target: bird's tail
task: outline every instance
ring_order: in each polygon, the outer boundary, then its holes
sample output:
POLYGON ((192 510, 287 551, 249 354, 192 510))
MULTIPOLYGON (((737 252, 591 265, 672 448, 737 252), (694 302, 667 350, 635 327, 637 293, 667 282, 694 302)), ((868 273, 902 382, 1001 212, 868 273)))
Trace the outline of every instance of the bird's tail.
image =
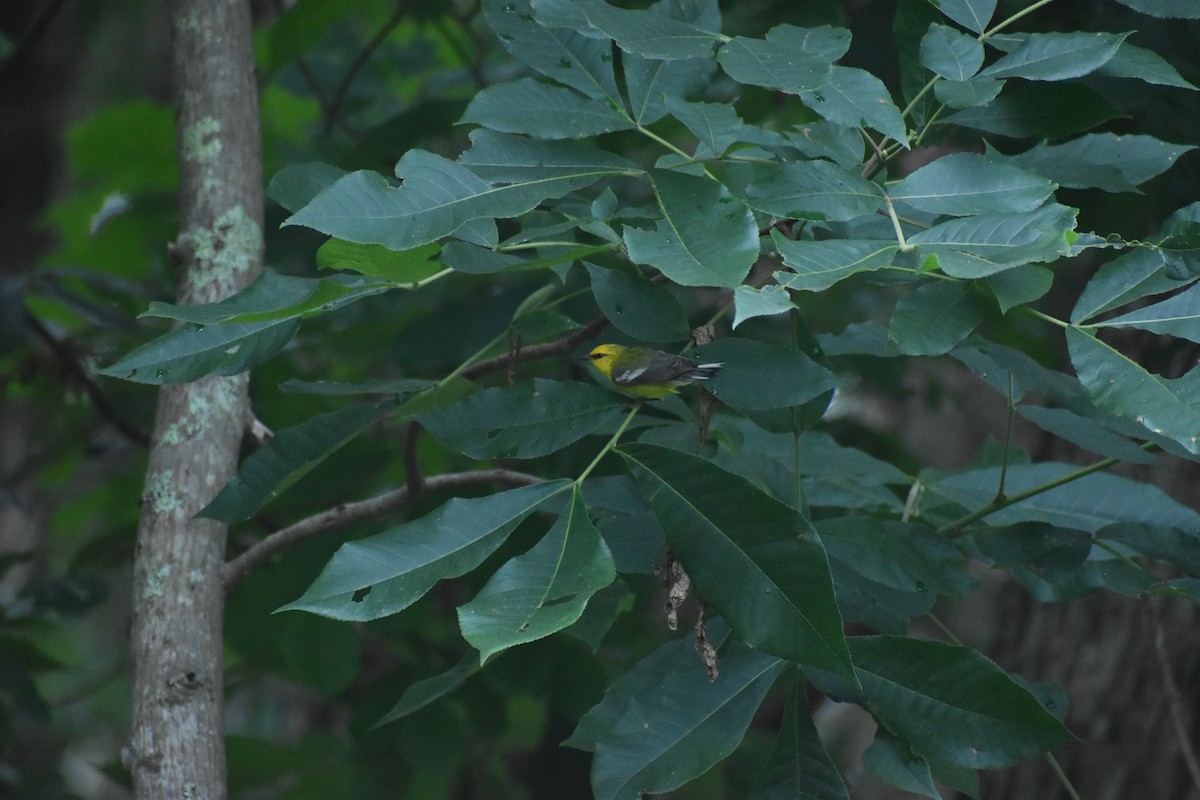
POLYGON ((708 380, 714 377, 719 370, 723 367, 724 362, 716 362, 714 363, 702 364, 698 365, 689 373, 688 377, 692 380, 708 380))

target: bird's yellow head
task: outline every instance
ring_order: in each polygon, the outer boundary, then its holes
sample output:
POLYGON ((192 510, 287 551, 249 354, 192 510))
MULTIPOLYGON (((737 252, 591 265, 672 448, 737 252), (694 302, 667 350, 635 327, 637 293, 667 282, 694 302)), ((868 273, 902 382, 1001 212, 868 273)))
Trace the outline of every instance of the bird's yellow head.
POLYGON ((613 370, 620 355, 626 348, 620 345, 610 344, 600 344, 593 349, 584 357, 588 361, 607 377, 611 379, 613 370))

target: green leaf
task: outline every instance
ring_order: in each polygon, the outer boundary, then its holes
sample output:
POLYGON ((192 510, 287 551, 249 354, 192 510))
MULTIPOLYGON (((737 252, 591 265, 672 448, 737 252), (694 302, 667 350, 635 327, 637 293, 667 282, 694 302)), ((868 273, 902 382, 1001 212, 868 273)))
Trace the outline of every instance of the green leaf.
POLYGON ((711 56, 715 44, 721 36, 718 30, 710 30, 708 26, 673 18, 653 10, 626 10, 613 7, 602 0, 533 0, 532 4, 538 19, 547 27, 568 27, 590 36, 600 33, 614 40, 621 49, 650 58, 668 60, 711 56))
POLYGON ((187 324, 137 348, 108 367, 95 371, 99 374, 147 384, 186 383, 207 375, 233 375, 253 368, 277 353, 293 338, 300 325, 299 319, 287 319, 280 321, 252 323, 187 324))
POLYGON ((906 126, 885 85, 877 78, 865 70, 834 65, 819 85, 801 92, 800 97, 808 107, 831 122, 852 127, 872 127, 907 148, 908 144, 906 126))
POLYGON ((660 119, 667 114, 667 98, 681 98, 698 93, 708 86, 716 69, 716 63, 710 58, 663 61, 645 58, 634 53, 623 53, 622 64, 628 98, 628 104, 632 111, 632 115, 639 125, 646 126, 660 119))
POLYGON ((931 0, 934 6, 953 21, 978 34, 983 32, 987 27, 995 11, 996 0, 931 0))
POLYGON ((486 87, 477 93, 469 104, 460 122, 478 124, 495 131, 517 134, 525 134, 545 139, 560 139, 581 138, 634 127, 634 123, 619 107, 615 108, 607 102, 583 96, 570 89, 549 85, 527 77, 513 82, 486 87))
POLYGON ((772 752, 756 781, 750 800, 849 800, 846 783, 822 742, 809 712, 804 681, 797 678, 793 683, 785 709, 783 721, 772 752))
POLYGON ((1097 74, 1108 77, 1133 78, 1152 84, 1186 89, 1197 90, 1196 86, 1183 78, 1174 67, 1153 51, 1132 45, 1125 41, 1119 48, 1116 55, 1099 69, 1097 74))
POLYGON ((904 202, 919 210, 941 215, 964 216, 982 214, 1032 212, 1043 204, 1057 188, 1052 182, 1022 169, 975 154, 957 153, 939 158, 914 172, 887 192, 893 200, 904 202))
POLYGON ((787 163, 764 178, 751 183, 744 193, 745 200, 753 208, 780 217, 836 221, 848 220, 867 214, 872 214, 883 205, 883 193, 878 185, 827 161, 814 160, 787 163))
POLYGON ((195 515, 232 525, 246 520, 372 424, 396 410, 396 403, 385 403, 381 405, 354 404, 335 411, 319 414, 300 424, 278 431, 269 443, 248 457, 240 466, 237 474, 210 503, 195 515))
POLYGON ((909 744, 918 756, 972 769, 1004 767, 1074 741, 1069 731, 1043 708, 1036 698, 981 654, 960 645, 894 636, 851 637, 850 644, 867 707, 885 729, 909 744))
POLYGON ((918 794, 938 800, 942 798, 935 785, 929 763, 919 756, 913 753, 905 742, 889 735, 885 730, 878 729, 873 743, 862 753, 863 766, 875 777, 889 785, 911 793, 918 794))
POLYGON ((1153 375, 1114 349, 1090 335, 1070 327, 1067 331, 1068 349, 1077 374, 1097 408, 1122 418, 1135 421, 1146 428, 1176 441, 1192 454, 1200 453, 1200 371, 1194 369, 1181 378, 1172 380, 1153 375))
POLYGON ((961 596, 970 588, 965 559, 960 550, 924 526, 880 521, 868 516, 843 516, 819 520, 815 525, 831 559, 835 557, 860 574, 879 584, 902 591, 961 596))
POLYGON ((445 267, 432 259, 438 255, 440 248, 437 244, 432 243, 410 250, 399 252, 374 244, 362 244, 333 239, 329 239, 316 251, 317 266, 324 268, 355 271, 364 275, 395 282, 415 284, 442 271, 445 267))
POLYGON ((764 39, 736 37, 724 45, 716 57, 726 73, 740 83, 756 85, 798 95, 803 92, 820 86, 830 71, 832 62, 844 55, 850 44, 850 31, 839 28, 801 28, 789 25, 779 25, 768 31, 764 39))
POLYGON ((688 638, 665 646, 632 669, 639 686, 637 692, 615 694, 616 685, 604 699, 617 713, 616 718, 596 741, 591 784, 597 800, 636 800, 646 794, 669 792, 707 771, 710 767, 730 754, 739 744, 753 716, 784 665, 779 661, 739 645, 723 650, 719 663, 720 679, 709 682, 688 638), (653 659, 666 649, 666 658, 653 659))
POLYGON ((747 481, 695 456, 655 445, 633 444, 618 448, 666 531, 667 540, 691 577, 697 592, 716 608, 746 643, 761 651, 825 669, 848 678, 852 677, 825 551, 806 520, 798 512, 757 489, 747 481))
POLYGON ((1100 68, 1113 57, 1129 33, 1115 34, 1092 32, 1071 32, 1067 33, 1029 33, 1023 43, 981 72, 982 76, 997 78, 1022 78, 1030 80, 1059 81, 1083 76, 1100 68))
POLYGON ((360 382, 312 381, 289 379, 279 385, 280 392, 332 396, 339 396, 361 394, 384 394, 411 395, 425 390, 435 385, 435 381, 418 379, 376 379, 360 382))
POLYGON ((319 194, 345 175, 346 171, 325 163, 313 162, 313 163, 289 165, 273 177, 266 190, 266 195, 284 208, 293 213, 304 207, 319 194))
POLYGON ((985 282, 993 294, 1002 313, 1006 313, 1014 307, 1031 303, 1046 295, 1053 283, 1054 275, 1053 270, 1034 264, 1023 264, 986 277, 985 282))
POLYGON ((1131 463, 1158 464, 1158 459, 1135 444, 1115 434, 1095 420, 1061 408, 1050 408, 1020 404, 1017 408, 1018 413, 1042 429, 1087 451, 1107 457, 1117 458, 1131 463))
POLYGON ((743 122, 730 104, 687 102, 673 95, 669 95, 664 98, 667 110, 696 136, 702 148, 701 152, 714 156, 721 156, 728 147, 738 140, 743 127, 743 122))
POLYGON ((561 180, 586 181, 586 185, 606 176, 621 175, 640 175, 641 171, 636 164, 620 156, 584 143, 571 141, 543 141, 476 128, 470 135, 472 147, 460 156, 457 163, 467 167, 476 176, 494 184, 535 185, 540 182, 553 182, 561 180))
POLYGON ((986 105, 995 99, 1005 86, 1005 81, 978 76, 966 81, 940 81, 934 85, 934 94, 938 101, 953 109, 967 109, 986 105))
POLYGON ((724 366, 706 386, 722 401, 738 409, 759 410, 801 405, 836 387, 834 374, 801 352, 744 338, 728 337, 694 349, 693 355, 705 362, 723 362, 724 366))
POLYGON ((546 76, 596 99, 607 99, 619 104, 620 100, 613 69, 612 46, 610 42, 587 37, 574 31, 563 29, 552 30, 539 24, 533 17, 530 0, 483 0, 482 11, 488 27, 498 38, 502 47, 519 60, 546 76))
POLYGON ((591 280, 593 294, 599 307, 606 317, 618 330, 637 340, 653 342, 683 341, 688 337, 689 329, 686 313, 669 290, 662 286, 630 273, 606 269, 590 264, 585 264, 591 280))
POLYGON ((583 486, 584 497, 592 517, 614 557, 619 572, 651 574, 662 561, 665 548, 665 536, 661 526, 639 491, 633 479, 625 474, 588 479, 583 486))
MULTIPOLYGON (((1152 525, 1195 529, 1200 526, 1200 515, 1172 500, 1156 487, 1104 473, 1094 473, 1070 481, 987 515, 990 524, 1007 525, 1022 522, 1043 522, 1057 527, 1094 532, 1107 525, 1117 522, 1138 522, 1152 525)), ((928 483, 929 490, 946 497, 969 509, 985 507, 995 498, 1000 478, 1000 468, 986 468, 959 473, 928 483)), ((1079 466, 1053 462, 1010 465, 1006 473, 1005 492, 1010 497, 1059 481, 1078 472, 1079 466)))
POLYGON ((889 337, 906 355, 940 355, 948 352, 971 333, 983 318, 983 309, 969 282, 937 280, 926 282, 899 299, 889 329, 889 337))
POLYGON ((1004 528, 989 529, 973 534, 969 541, 982 557, 996 567, 1003 568, 1024 567, 1048 582, 1054 583, 1067 577, 1081 567, 1087 559, 1092 548, 1092 536, 1087 532, 1057 527, 1041 522, 1027 522, 1004 528))
POLYGON ((576 487, 554 526, 532 549, 504 564, 472 600, 458 609, 458 619, 464 638, 479 651, 481 663, 508 648, 539 639, 559 631, 578 620, 592 595, 612 583, 616 576, 613 558, 598 531, 590 520, 580 490, 576 487))
POLYGON ((1098 325, 1120 328, 1132 327, 1181 338, 1200 343, 1200 325, 1196 324, 1200 317, 1200 284, 1194 284, 1187 289, 1162 301, 1145 306, 1117 317, 1105 320, 1098 325))
POLYGON ((550 481, 471 499, 454 498, 428 515, 373 536, 343 544, 303 595, 279 610, 301 610, 340 620, 365 621, 395 614, 421 598, 438 580, 460 576, 475 568, 505 541, 515 527, 547 499, 570 488, 571 481, 550 481))
POLYGON ((377 295, 404 285, 389 281, 342 275, 318 279, 284 276, 266 269, 251 286, 218 303, 197 305, 176 305, 155 301, 139 317, 160 317, 207 325, 217 323, 259 323, 298 320, 337 309, 366 297, 377 295))
POLYGON ((440 674, 414 682, 404 692, 394 707, 372 726, 372 730, 394 721, 410 715, 456 690, 480 669, 480 662, 474 652, 468 652, 456 664, 440 674))
POLYGON ((1166 259, 1161 251, 1147 247, 1139 247, 1103 265, 1090 280, 1080 295, 1071 314, 1071 322, 1078 324, 1084 323, 1105 312, 1146 296, 1168 292, 1180 288, 1188 279, 1171 277, 1166 273, 1166 259))
POLYGON ((922 39, 920 46, 920 62, 934 73, 948 80, 955 81, 965 81, 973 77, 979 70, 983 63, 984 55, 983 45, 980 41, 953 28, 942 25, 932 25, 922 39))
POLYGON ((1014 138, 1043 138, 1052 140, 1061 139, 1072 134, 1093 129, 1104 122, 1124 116, 1122 112, 1096 91, 1077 83, 1057 83, 1048 85, 1032 84, 1003 93, 986 105, 964 109, 943 118, 942 123, 967 127, 1014 138), (1063 108, 1071 108, 1071 114, 1062 113, 1063 108))
POLYGON ((417 419, 437 440, 447 447, 476 459, 495 458, 535 458, 555 452, 591 433, 620 414, 625 407, 614 393, 587 384, 536 379, 513 387, 488 389, 444 408, 419 415, 417 419))
POLYGON ((548 198, 560 196, 598 180, 601 174, 584 170, 554 178, 493 187, 460 164, 421 150, 409 150, 396 166, 397 175, 405 179, 401 188, 392 187, 382 175, 367 171, 354 172, 341 178, 286 221, 284 225, 302 225, 351 242, 380 244, 395 250, 408 250, 452 234, 466 223, 477 218, 517 217, 548 198))
POLYGON ((1051 203, 1032 212, 1008 214, 982 215, 952 219, 915 234, 908 239, 923 257, 936 257, 936 266, 949 275, 959 278, 979 278, 1032 262, 1048 262, 1069 254, 1069 240, 1074 234, 1076 209, 1051 203))
POLYGON ((879 270, 891 266, 899 247, 892 241, 851 240, 793 241, 772 229, 772 238, 784 262, 795 273, 777 272, 774 278, 783 286, 789 289, 819 292, 856 273, 879 270))
POLYGON ((1161 174, 1170 168, 1179 157, 1196 148, 1189 146, 1170 144, 1149 136, 1100 133, 1085 135, 1059 145, 1040 144, 1006 160, 1010 163, 1038 173, 1068 188, 1099 188, 1109 192, 1125 192, 1136 191, 1135 187, 1161 174))
POLYGON ((1200 575, 1200 539, 1194 529, 1183 530, 1179 529, 1136 524, 1114 524, 1101 529, 1096 533, 1096 539, 1118 542, 1131 548, 1137 553, 1173 564, 1191 575, 1200 575))
POLYGON ((674 282, 687 286, 735 287, 745 278, 759 253, 759 238, 753 215, 742 201, 732 196, 723 185, 711 179, 662 170, 652 170, 649 175, 654 187, 663 216, 653 232, 625 226, 624 236, 631 260, 658 268, 674 282))
POLYGON ((744 284, 737 287, 734 292, 735 317, 732 328, 736 329, 741 323, 756 317, 777 315, 796 308, 785 288, 778 285, 767 285, 760 289, 744 284))
POLYGON ((1190 0, 1117 0, 1122 4, 1139 12, 1155 17, 1165 18, 1194 19, 1200 18, 1200 9, 1190 0))

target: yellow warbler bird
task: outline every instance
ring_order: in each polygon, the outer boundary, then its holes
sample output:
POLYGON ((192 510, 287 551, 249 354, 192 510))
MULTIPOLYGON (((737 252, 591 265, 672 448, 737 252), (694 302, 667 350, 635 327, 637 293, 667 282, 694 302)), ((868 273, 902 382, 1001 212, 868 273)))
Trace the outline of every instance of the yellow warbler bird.
POLYGON ((681 356, 644 347, 630 347, 613 344, 600 344, 584 357, 610 380, 616 389, 628 395, 650 399, 662 399, 678 391, 678 387, 700 380, 707 380, 713 377, 722 366, 724 362, 701 364, 681 356))

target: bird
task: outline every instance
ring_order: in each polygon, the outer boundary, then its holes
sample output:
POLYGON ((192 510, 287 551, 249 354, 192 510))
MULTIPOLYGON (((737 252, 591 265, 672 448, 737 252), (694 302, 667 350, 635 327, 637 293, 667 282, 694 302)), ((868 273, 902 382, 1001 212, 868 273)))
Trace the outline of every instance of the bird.
POLYGON ((679 387, 698 381, 710 380, 724 366, 724 362, 701 364, 682 356, 645 347, 610 344, 599 344, 583 357, 608 378, 618 391, 631 396, 648 399, 662 399, 677 392, 679 387))

